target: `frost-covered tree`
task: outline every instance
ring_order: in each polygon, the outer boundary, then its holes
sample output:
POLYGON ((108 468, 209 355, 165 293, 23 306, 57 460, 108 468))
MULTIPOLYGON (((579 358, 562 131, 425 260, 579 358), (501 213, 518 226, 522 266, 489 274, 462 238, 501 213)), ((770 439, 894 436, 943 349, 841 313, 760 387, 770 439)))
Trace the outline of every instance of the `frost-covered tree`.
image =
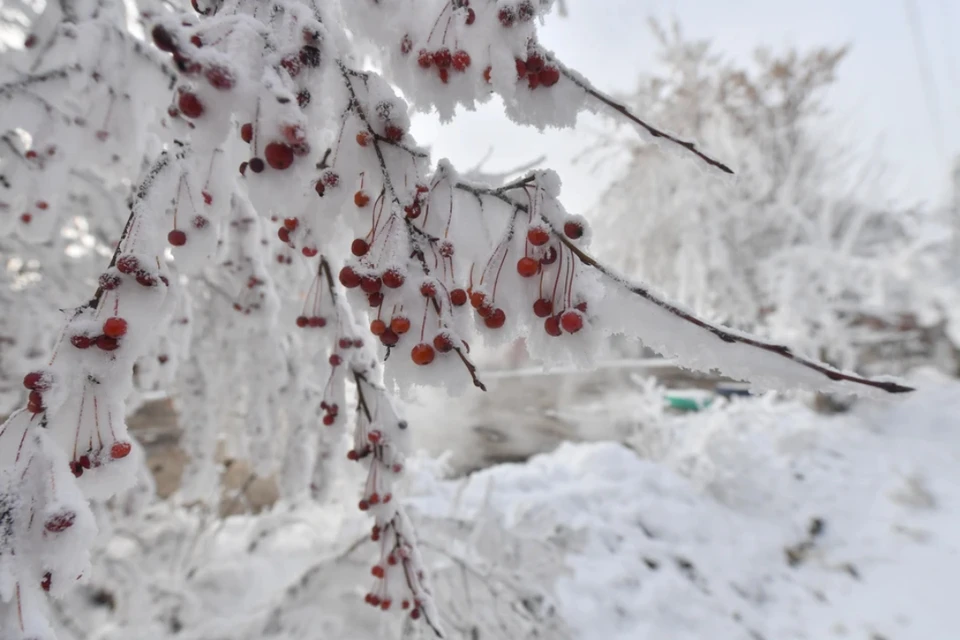
POLYGON ((700 320, 613 272, 589 253, 590 229, 584 217, 563 210, 558 175, 541 170, 497 186, 462 178, 446 160, 434 164, 409 133, 409 109, 434 110, 444 119, 499 94, 509 118, 534 127, 572 126, 582 110, 617 112, 646 137, 668 142, 710 172, 730 173, 725 164, 650 125, 557 60, 537 39, 537 25, 553 7, 552 0, 275 0, 193 0, 191 10, 169 1, 65 0, 18 13, 28 25, 21 49, 4 51, 0 82, 0 221, 6 269, 3 276, 4 340, 0 366, 16 406, 0 430, 0 626, 4 639, 47 638, 46 595, 60 596, 85 573, 95 524, 86 500, 104 499, 132 483, 140 466, 124 422, 127 409, 148 391, 163 390, 176 397, 190 460, 183 493, 203 498, 217 480, 211 466, 219 439, 252 461, 258 473, 279 472, 286 497, 322 497, 328 489, 337 430, 348 421, 348 396, 356 414, 349 457, 367 470, 358 506, 375 519, 371 536, 379 550, 367 603, 383 610, 401 610, 441 634, 437 609, 410 519, 392 489, 403 470, 408 427, 391 398, 414 385, 484 388, 468 346, 478 338, 496 345, 523 335, 535 358, 589 365, 606 336, 622 332, 695 368, 717 368, 766 388, 781 385, 845 391, 904 392, 895 382, 863 379, 796 356, 792 351, 700 320), (24 375, 18 395, 10 381, 24 375))
POLYGON ((792 51, 777 56, 761 48, 745 67, 717 56, 708 42, 686 39, 676 25, 669 31, 654 21, 651 31, 660 48, 660 70, 642 79, 636 92, 624 101, 674 131, 710 142, 712 152, 737 161, 737 180, 721 184, 679 159, 655 157, 650 148, 625 135, 602 136, 599 147, 625 159, 625 168, 599 202, 596 219, 598 244, 613 264, 629 274, 655 283, 669 296, 739 328, 782 339, 799 350, 846 368, 862 367, 870 349, 879 342, 906 340, 909 329, 937 323, 944 315, 926 269, 917 262, 943 228, 935 210, 911 210, 881 203, 883 175, 872 158, 867 163, 845 146, 823 103, 847 50, 843 47, 792 51))

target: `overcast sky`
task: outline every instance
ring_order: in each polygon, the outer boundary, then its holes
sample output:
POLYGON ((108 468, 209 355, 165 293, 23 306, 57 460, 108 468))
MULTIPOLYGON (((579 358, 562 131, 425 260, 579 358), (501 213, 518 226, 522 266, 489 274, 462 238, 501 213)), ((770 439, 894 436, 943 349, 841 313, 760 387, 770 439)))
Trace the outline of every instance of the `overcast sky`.
MULTIPOLYGON (((758 44, 776 49, 852 43, 852 51, 840 68, 839 81, 832 95, 831 108, 844 119, 844 134, 868 152, 880 141, 890 180, 885 183, 894 198, 937 201, 946 196, 950 166, 960 147, 960 1, 950 0, 567 0, 569 17, 552 16, 540 35, 544 44, 606 91, 628 90, 635 85, 638 72, 651 68, 655 47, 645 22, 650 15, 666 22, 675 17, 690 37, 712 39, 716 51, 735 59, 744 59, 758 44), (919 15, 923 50, 919 57, 932 79, 925 91, 910 16, 919 15)), ((594 175, 570 162, 590 140, 587 121, 578 132, 549 132, 544 135, 508 124, 495 106, 464 115, 443 130, 430 118, 417 119, 414 132, 423 143, 432 144, 436 157, 449 157, 461 168, 471 166, 493 146, 490 169, 508 168, 544 153, 563 178, 567 209, 579 212, 593 204, 608 175, 594 175)))

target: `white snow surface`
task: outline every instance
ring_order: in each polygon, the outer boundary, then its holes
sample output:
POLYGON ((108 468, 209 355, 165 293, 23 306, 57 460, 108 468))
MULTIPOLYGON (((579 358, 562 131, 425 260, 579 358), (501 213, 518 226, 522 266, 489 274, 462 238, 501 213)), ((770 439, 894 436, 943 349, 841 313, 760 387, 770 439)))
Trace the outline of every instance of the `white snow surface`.
MULTIPOLYGON (((860 403, 852 412, 832 417, 816 414, 801 402, 767 397, 718 404, 700 413, 669 418, 619 443, 567 444, 522 464, 499 465, 455 481, 439 478, 434 461, 412 461, 408 504, 425 541, 425 564, 437 568, 455 555, 492 574, 505 572, 543 594, 568 628, 524 636, 584 640, 954 640, 960 637, 960 608, 953 603, 960 587, 960 382, 915 379, 919 391, 892 404, 860 403), (506 549, 504 530, 512 540, 528 540, 517 557, 476 556, 475 545, 506 549), (446 520, 483 523, 470 539, 441 532, 446 520)), ((369 519, 346 504, 301 506, 280 535, 284 508, 269 515, 232 518, 196 548, 193 555, 202 566, 193 581, 151 576, 193 603, 178 614, 187 627, 178 635, 146 621, 110 631, 107 619, 89 618, 80 624, 96 638, 203 638, 275 637, 262 631, 265 612, 276 606, 287 608, 284 640, 306 637, 306 628, 353 640, 402 637, 398 619, 362 605, 372 543, 359 547, 349 565, 321 567, 318 591, 305 591, 292 603, 284 592, 323 556, 336 555, 371 526, 369 519), (278 529, 269 541, 256 532, 278 529), (296 627, 294 614, 308 616, 296 627)), ((465 600, 458 579, 437 581, 437 602, 442 609, 465 600)), ((136 562, 146 571, 164 573, 173 565, 164 555, 136 562)), ((174 528, 175 514, 148 526, 174 528)), ((467 608, 465 612, 445 609, 447 616, 481 615, 467 608)), ((80 605, 79 618, 91 615, 89 605, 80 605)), ((121 605, 119 610, 138 610, 133 601, 121 605)), ((449 638, 469 638, 453 629, 449 638)))
POLYGON ((898 405, 869 405, 839 417, 822 417, 800 404, 752 400, 677 420, 674 441, 660 460, 643 460, 627 447, 614 443, 568 444, 523 464, 500 466, 472 475, 467 488, 445 482, 434 495, 416 500, 420 508, 437 516, 447 512, 456 492, 462 509, 478 507, 485 498, 510 520, 535 512, 546 536, 562 527, 582 532, 579 545, 571 545, 566 562, 572 572, 554 585, 560 612, 583 640, 718 640, 746 638, 770 640, 852 638, 871 640, 948 640, 960 637, 960 609, 953 604, 960 582, 960 385, 933 383, 898 405), (811 535, 814 519, 822 521, 822 533, 811 535), (791 567, 788 550, 798 557, 791 567))

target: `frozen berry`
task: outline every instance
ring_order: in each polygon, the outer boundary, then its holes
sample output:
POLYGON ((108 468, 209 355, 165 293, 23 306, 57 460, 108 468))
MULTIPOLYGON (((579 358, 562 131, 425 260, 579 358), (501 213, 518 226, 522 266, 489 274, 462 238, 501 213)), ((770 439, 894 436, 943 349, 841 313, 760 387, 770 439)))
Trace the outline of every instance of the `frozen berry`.
POLYGON ((453 54, 452 61, 452 65, 454 69, 460 72, 464 72, 471 63, 471 57, 465 50, 458 50, 453 54))
POLYGON ((415 364, 422 366, 430 364, 435 359, 435 350, 431 345, 424 343, 420 343, 413 347, 411 351, 411 358, 415 364))
POLYGON ((128 326, 125 319, 118 317, 110 317, 103 323, 103 334, 113 338, 120 338, 126 334, 128 326))
POLYGON ((264 155, 267 163, 272 168, 276 170, 284 170, 288 168, 292 165, 294 157, 293 150, 289 145, 281 142, 270 142, 264 149, 264 155))
POLYGON ((455 306, 463 306, 467 301, 468 297, 466 291, 458 288, 451 291, 450 295, 451 303, 455 306))
POLYGON ((181 113, 188 118, 195 119, 201 117, 204 112, 204 106, 197 95, 189 91, 185 91, 180 94, 178 101, 178 107, 181 113))
POLYGON ((253 135, 253 127, 252 123, 246 123, 241 126, 240 131, 241 138, 244 142, 249 143, 252 141, 253 135))
POLYGON ((541 318, 545 318, 549 316, 553 313, 553 301, 547 298, 540 298, 533 304, 533 310, 536 316, 541 318))
POLYGON ((561 335, 559 316, 554 316, 547 317, 544 324, 545 331, 548 335, 556 337, 561 335))
POLYGON ((342 285, 347 288, 355 288, 361 285, 361 279, 354 269, 348 266, 344 266, 339 273, 339 280, 342 285))
POLYGON ((444 333, 436 335, 433 341, 433 345, 436 350, 441 353, 447 353, 453 350, 454 346, 452 341, 448 335, 444 333))
POLYGON ((360 190, 355 193, 354 198, 355 205, 359 208, 365 207, 370 201, 370 197, 364 191, 360 190))
POLYGON ((364 239, 358 238, 352 242, 351 247, 351 251, 356 257, 361 257, 367 254, 369 250, 369 245, 364 239))
POLYGON ((541 264, 536 260, 529 257, 522 257, 517 264, 517 270, 520 275, 525 278, 529 278, 535 276, 539 270, 541 264))
POLYGON ((249 168, 255 173, 261 173, 265 169, 265 165, 264 160, 258 157, 254 157, 249 162, 249 168))
POLYGON ((411 327, 411 322, 407 317, 401 316, 395 316, 390 323, 390 328, 395 334, 402 335, 409 331, 411 327))
POLYGON ((390 269, 385 272, 382 280, 384 285, 389 288, 396 289, 401 287, 405 281, 404 275, 399 271, 395 269, 390 269))
POLYGON ((583 317, 580 312, 573 310, 568 310, 561 315, 560 322, 562 329, 568 333, 577 333, 583 326, 583 317))
POLYGON ((129 442, 116 442, 111 446, 110 453, 112 459, 120 459, 126 457, 131 452, 132 446, 129 442))
POLYGON ((582 237, 584 232, 583 226, 577 222, 570 221, 564 224, 564 234, 571 239, 578 239, 582 237))
POLYGON ((504 326, 506 318, 505 312, 499 308, 494 308, 484 319, 484 324, 489 328, 494 329, 498 329, 504 326))
POLYGON ((168 242, 173 246, 181 246, 185 245, 187 241, 187 237, 185 232, 178 229, 173 229, 168 234, 168 242))

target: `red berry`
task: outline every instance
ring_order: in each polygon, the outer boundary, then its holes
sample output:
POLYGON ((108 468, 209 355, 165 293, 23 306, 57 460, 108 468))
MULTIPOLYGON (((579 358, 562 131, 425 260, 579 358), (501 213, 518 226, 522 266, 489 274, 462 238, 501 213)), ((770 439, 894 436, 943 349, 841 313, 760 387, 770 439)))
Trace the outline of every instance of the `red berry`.
POLYGON ((544 68, 544 60, 538 53, 531 53, 528 57, 525 63, 526 68, 528 73, 537 74, 544 68))
POLYGON ((449 49, 444 46, 433 53, 433 61, 434 65, 441 69, 445 69, 450 67, 452 63, 452 55, 449 49))
POLYGON ((527 278, 535 276, 539 270, 540 266, 538 261, 529 257, 522 257, 517 264, 517 271, 522 277, 527 278))
POLYGON ((336 420, 336 416, 332 414, 328 414, 323 417, 322 422, 325 426, 332 426, 336 420))
POLYGON ((73 346, 79 349, 85 349, 89 348, 93 345, 94 341, 91 337, 84 335, 73 335, 70 340, 73 346))
POLYGON ((475 23, 476 17, 475 11, 471 8, 468 8, 467 13, 465 24, 469 26, 475 23))
POLYGON ((435 297, 437 292, 436 285, 432 282, 427 281, 421 284, 420 288, 420 292, 422 296, 427 298, 431 298, 435 297))
POLYGON ((243 176, 245 176, 246 170, 248 166, 249 163, 245 161, 240 164, 239 169, 239 173, 243 176))
POLYGON ((484 322, 487 327, 493 329, 498 329, 504 326, 506 318, 505 312, 499 308, 495 308, 484 320, 484 322))
POLYGON ((394 332, 388 328, 380 336, 380 340, 383 345, 388 347, 392 347, 396 345, 399 341, 399 336, 394 332))
POLYGON ((457 50, 452 57, 452 65, 454 69, 460 72, 464 72, 471 63, 471 57, 465 50, 457 50))
POLYGON ((414 363, 421 366, 429 365, 435 359, 435 349, 430 345, 425 343, 421 343, 415 346, 414 346, 411 352, 411 357, 414 363))
POLYGON ((560 78, 560 71, 555 67, 546 67, 539 72, 538 76, 540 84, 546 87, 550 87, 556 84, 560 78))
POLYGON ((529 229, 527 234, 527 238, 530 243, 535 246, 541 246, 546 244, 550 241, 550 236, 548 230, 542 227, 537 226, 529 229))
POLYGON ((315 68, 319 66, 321 62, 321 52, 317 47, 310 45, 306 45, 301 48, 299 55, 299 58, 302 64, 311 68, 315 68))
POLYGON ((583 326, 583 317, 581 313, 575 310, 568 310, 561 315, 560 320, 560 324, 564 331, 571 334, 579 331, 583 326))
POLYGON ((113 338, 120 338, 126 334, 128 326, 125 319, 118 317, 110 317, 103 323, 103 334, 113 338))
POLYGON ((527 76, 528 86, 531 90, 536 89, 540 83, 539 76, 532 73, 527 76))
POLYGON ((69 511, 63 511, 53 515, 46 520, 44 527, 47 531, 55 533, 61 532, 73 526, 76 516, 75 512, 69 511))
POLYGON ((555 247, 551 246, 540 260, 541 264, 546 265, 552 264, 556 261, 558 257, 558 253, 555 247))
POLYGON ((564 224, 564 234, 571 239, 578 239, 582 237, 584 232, 583 226, 579 222, 569 221, 564 224))
POLYGON ((351 247, 351 251, 356 257, 361 257, 367 254, 369 250, 369 245, 364 239, 358 238, 352 242, 351 247))
POLYGON ((382 319, 376 319, 371 322, 370 326, 370 330, 373 335, 378 336, 382 336, 387 330, 387 325, 382 319))
POLYGON ((404 275, 399 271, 395 269, 390 269, 385 272, 382 280, 384 285, 389 288, 396 289, 401 287, 405 281, 404 275))
POLYGON ((354 199, 355 205, 359 208, 363 208, 370 202, 370 198, 364 191, 360 190, 355 193, 354 199))
MULTIPOLYGON (((213 196, 208 191, 202 190, 201 194, 205 204, 209 206, 213 201, 213 196)), ((201 218, 197 217, 200 219, 203 219, 201 218)))
POLYGON ((28 394, 27 410, 35 414, 43 412, 44 409, 42 396, 38 391, 34 390, 28 394))
POLYGON ((156 285, 156 279, 151 275, 145 272, 139 272, 136 276, 136 281, 142 286, 147 287, 151 287, 156 285))
POLYGON ((296 318, 296 325, 301 328, 307 327, 309 323, 309 319, 306 316, 302 315, 296 318))
POLYGON ((450 296, 451 303, 455 306, 462 306, 467 303, 468 297, 466 291, 458 288, 451 291, 450 296))
POLYGON ((306 257, 310 258, 316 256, 318 253, 318 249, 314 247, 302 247, 301 253, 306 257))
POLYGON ((517 20, 524 22, 531 20, 535 15, 535 10, 532 4, 528 0, 520 3, 517 9, 517 20))
POLYGON ((240 131, 241 138, 244 142, 249 143, 252 141, 253 135, 253 127, 252 123, 246 123, 241 126, 240 131))
POLYGON ((289 230, 285 227, 280 227, 278 230, 278 238, 285 243, 290 243, 290 234, 289 230))
POLYGON ((389 140, 393 142, 399 142, 403 139, 404 133, 403 129, 395 125, 389 125, 385 127, 385 137, 389 140))
POLYGON ((348 266, 344 266, 339 273, 339 280, 342 285, 347 288, 355 288, 361 285, 361 279, 354 269, 348 266))
POLYGON ((21 222, 28 224, 30 223, 32 219, 32 215, 29 213, 23 213, 20 217, 21 222))
POLYGON ((110 454, 112 459, 120 459, 126 457, 131 452, 132 446, 129 442, 115 442, 111 447, 110 454))
POLYGON ((482 306, 486 298, 485 294, 478 291, 474 291, 470 296, 471 304, 473 308, 478 309, 482 306))
POLYGON ((321 328, 326 326, 327 322, 325 318, 321 316, 313 316, 308 319, 308 325, 312 328, 321 328))
POLYGON ((47 202, 42 200, 40 200, 35 203, 36 208, 39 210, 44 210, 48 209, 49 206, 47 202))
POLYGON ((100 287, 105 290, 113 290, 120 286, 121 280, 119 276, 109 273, 105 273, 100 276, 98 283, 100 287))
POLYGON ((359 146, 364 147, 368 146, 369 142, 369 136, 368 132, 362 131, 356 134, 356 140, 359 146))
POLYGON ((315 184, 315 190, 318 195, 318 196, 322 197, 324 195, 325 191, 325 187, 322 181, 318 180, 315 184))
POLYGON ((433 344, 436 351, 443 353, 447 353, 454 349, 454 345, 448 334, 442 333, 434 337, 433 344))
POLYGON ((585 301, 581 301, 575 305, 575 309, 579 310, 580 312, 585 313, 587 312, 587 302, 585 301))
POLYGON ((516 17, 515 13, 512 7, 502 7, 498 13, 498 19, 502 26, 507 27, 512 27, 515 21, 516 17))
POLYGON ((409 319, 403 316, 395 316, 390 323, 390 328, 395 334, 402 335, 409 331, 411 327, 411 323, 409 319))
POLYGON ((122 273, 127 274, 131 274, 139 269, 139 263, 136 257, 130 255, 126 255, 120 257, 116 262, 116 268, 122 273))
POLYGON ((518 58, 515 61, 516 68, 518 79, 521 79, 526 76, 527 73, 525 61, 518 58))
POLYGON ((548 335, 556 337, 561 335, 561 330, 560 325, 559 316, 551 316, 546 319, 544 325, 545 330, 548 335))
POLYGON ((379 307, 382 304, 384 297, 383 293, 379 292, 368 294, 368 304, 373 308, 379 307))
POLYGON ((418 63, 421 68, 428 69, 433 63, 433 57, 431 53, 426 49, 421 49, 418 55, 418 63))
POLYGON ((342 357, 335 353, 330 355, 329 360, 328 359, 330 365, 336 367, 342 364, 342 357))
POLYGON ((249 168, 255 173, 261 173, 265 169, 265 165, 264 160, 258 157, 254 157, 249 162, 249 168))
POLYGON ((282 142, 270 142, 264 149, 264 156, 270 167, 276 170, 284 170, 288 168, 292 165, 294 157, 293 149, 288 145, 282 142))
POLYGON ((202 116, 204 112, 204 106, 196 94, 188 91, 180 93, 178 101, 178 107, 181 113, 185 116, 192 119, 198 118, 202 116))
POLYGON ((41 582, 41 587, 44 591, 48 592, 50 590, 52 583, 52 575, 49 571, 45 573, 41 582))
POLYGON ((158 24, 151 31, 152 38, 155 46, 162 51, 169 53, 174 52, 177 48, 176 41, 170 32, 164 27, 158 24))
POLYGON ((285 218, 283 224, 284 227, 290 231, 296 230, 299 225, 298 218, 285 218))
POLYGON ((44 372, 35 371, 24 375, 23 384, 25 388, 35 391, 42 391, 46 390, 50 387, 44 379, 44 372))
POLYGON ((371 573, 374 577, 382 579, 385 575, 385 571, 383 567, 379 565, 377 565, 372 568, 371 573))
POLYGON ((106 335, 101 335, 96 338, 96 346, 103 351, 111 351, 116 350, 119 346, 117 339, 106 335))
POLYGON ((491 73, 492 75, 492 68, 491 66, 487 66, 484 71, 483 73, 483 77, 486 83, 489 84, 492 82, 491 73))
POLYGON ((219 90, 230 90, 234 85, 235 80, 231 71, 224 67, 216 65, 208 67, 205 75, 208 81, 215 88, 219 90))
POLYGON ((534 303, 533 308, 535 315, 541 318, 545 318, 551 315, 553 311, 553 301, 546 298, 540 298, 534 303))
POLYGON ((187 237, 185 232, 178 229, 173 229, 168 234, 168 242, 173 246, 181 246, 185 245, 187 241, 187 237))
POLYGON ((339 182, 339 176, 336 172, 328 170, 324 172, 322 176, 322 180, 325 185, 330 187, 334 187, 338 186, 339 182))
POLYGON ((370 294, 375 293, 380 291, 383 283, 380 277, 366 276, 361 278, 360 287, 363 292, 370 294))
POLYGON ((451 242, 447 241, 443 241, 440 245, 439 252, 442 257, 448 258, 454 256, 454 246, 451 242))

